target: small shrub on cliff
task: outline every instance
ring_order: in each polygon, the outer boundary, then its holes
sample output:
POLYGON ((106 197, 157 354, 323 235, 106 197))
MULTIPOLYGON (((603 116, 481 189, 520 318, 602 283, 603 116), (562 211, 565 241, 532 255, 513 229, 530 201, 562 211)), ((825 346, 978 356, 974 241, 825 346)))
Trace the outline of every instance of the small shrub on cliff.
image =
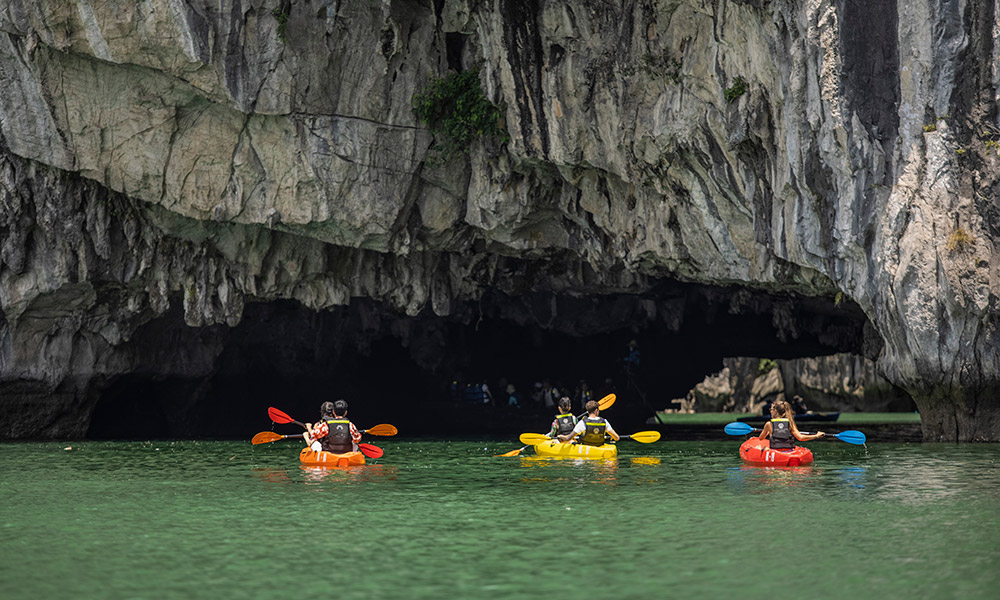
POLYGON ((759 362, 758 371, 758 376, 765 375, 778 366, 775 360, 766 358, 762 358, 759 362))
POLYGON ((413 98, 413 107, 418 118, 427 125, 435 137, 434 149, 442 163, 467 152, 472 143, 483 138, 495 138, 505 143, 510 139, 501 125, 500 109, 485 97, 480 86, 478 69, 471 69, 460 73, 452 73, 431 82, 413 98))
POLYGON ((289 15, 281 7, 272 9, 272 15, 278 22, 277 32, 279 39, 283 42, 287 42, 287 26, 289 15))
POLYGON ((736 76, 733 80, 733 84, 724 90, 724 95, 727 102, 732 102, 747 92, 748 88, 748 82, 741 76, 736 76))
POLYGON ((963 228, 959 227, 950 235, 946 244, 946 247, 949 252, 956 252, 971 246, 975 239, 963 228))

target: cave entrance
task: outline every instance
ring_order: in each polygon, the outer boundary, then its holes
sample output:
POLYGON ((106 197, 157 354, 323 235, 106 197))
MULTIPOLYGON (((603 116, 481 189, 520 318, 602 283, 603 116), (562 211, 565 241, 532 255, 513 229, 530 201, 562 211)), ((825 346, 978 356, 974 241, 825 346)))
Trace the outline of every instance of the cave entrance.
MULTIPOLYGON (((613 420, 619 428, 632 429, 722 367, 723 358, 738 356, 791 358, 861 351, 866 320, 857 305, 836 305, 833 300, 674 283, 663 285, 646 294, 575 297, 536 293, 513 297, 492 292, 475 303, 461 305, 446 319, 432 315, 402 316, 366 299, 335 310, 316 312, 290 301, 248 305, 237 327, 188 328, 176 312, 143 327, 129 342, 140 364, 133 373, 113 381, 100 396, 87 436, 95 439, 195 437, 245 439, 271 426, 265 409, 274 405, 299 420, 315 420, 320 402, 344 397, 350 404, 350 417, 362 426, 390 421, 408 435, 504 434, 545 429, 552 411, 531 401, 537 384, 547 381, 570 397, 585 380, 597 399, 612 390, 618 395, 613 420), (460 391, 465 385, 487 383, 497 406, 472 404, 460 391), (630 375, 623 361, 632 339, 638 343, 642 365, 630 375), (507 407, 506 385, 514 385, 522 407, 507 407)), ((296 433, 294 425, 276 426, 281 433, 296 433)))

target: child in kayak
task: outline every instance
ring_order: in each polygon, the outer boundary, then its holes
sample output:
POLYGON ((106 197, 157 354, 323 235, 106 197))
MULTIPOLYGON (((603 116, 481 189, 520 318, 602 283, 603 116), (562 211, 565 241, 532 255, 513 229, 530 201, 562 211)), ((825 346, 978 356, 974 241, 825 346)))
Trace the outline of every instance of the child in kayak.
POLYGON ((825 433, 821 431, 814 434, 804 434, 799 431, 794 421, 793 411, 789 403, 784 400, 777 400, 771 404, 770 411, 771 418, 764 426, 759 438, 764 439, 770 437, 770 450, 787 450, 795 447, 795 441, 808 441, 825 437, 825 433))
POLYGON ((558 412, 552 423, 550 431, 546 436, 550 438, 557 438, 561 441, 568 441, 577 423, 577 419, 572 413, 572 402, 570 398, 564 396, 559 400, 558 407, 558 412))
POLYGON ((335 402, 324 402, 320 408, 320 420, 314 425, 306 423, 307 430, 303 435, 310 448, 316 452, 325 451, 340 454, 359 450, 357 445, 362 436, 353 423, 346 418, 348 406, 346 400, 340 399, 335 402))

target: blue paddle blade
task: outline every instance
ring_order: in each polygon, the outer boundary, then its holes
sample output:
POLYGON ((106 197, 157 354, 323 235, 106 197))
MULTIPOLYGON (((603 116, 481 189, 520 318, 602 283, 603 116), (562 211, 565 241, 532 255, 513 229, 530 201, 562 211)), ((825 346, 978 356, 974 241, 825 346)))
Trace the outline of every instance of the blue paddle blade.
POLYGON ((726 425, 724 429, 725 433, 731 435, 745 435, 754 431, 753 427, 745 423, 739 422, 733 422, 726 425))
POLYGON ((847 443, 858 445, 863 445, 866 441, 866 436, 862 432, 855 430, 849 430, 834 435, 838 438, 838 439, 847 443))

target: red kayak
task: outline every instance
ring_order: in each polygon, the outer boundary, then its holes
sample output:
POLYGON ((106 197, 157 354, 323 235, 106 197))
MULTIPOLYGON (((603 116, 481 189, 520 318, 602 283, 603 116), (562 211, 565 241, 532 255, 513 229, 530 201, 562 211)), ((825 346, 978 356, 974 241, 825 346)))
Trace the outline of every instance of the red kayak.
POLYGON ((770 440, 752 437, 741 444, 739 453, 742 461, 747 465, 758 466, 767 466, 790 467, 810 465, 813 461, 813 456, 810 450, 801 445, 789 450, 770 450, 770 440))

